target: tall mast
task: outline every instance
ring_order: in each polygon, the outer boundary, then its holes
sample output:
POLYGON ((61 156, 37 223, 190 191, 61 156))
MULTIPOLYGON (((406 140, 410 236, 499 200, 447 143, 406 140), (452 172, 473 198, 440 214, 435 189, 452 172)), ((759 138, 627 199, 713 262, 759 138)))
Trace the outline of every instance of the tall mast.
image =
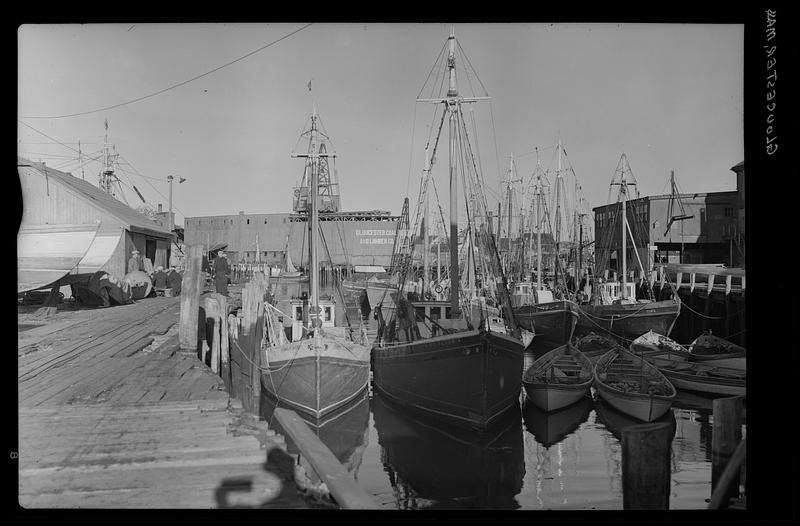
POLYGON ((303 157, 310 159, 308 163, 311 173, 310 196, 309 205, 310 209, 309 220, 309 227, 310 273, 309 277, 310 283, 310 299, 311 311, 310 320, 314 329, 315 347, 318 353, 321 323, 319 303, 319 263, 318 258, 319 212, 318 172, 320 158, 336 155, 321 151, 317 151, 317 121, 316 106, 314 105, 311 121, 310 140, 309 152, 302 154, 292 154, 292 157, 303 157))
POLYGON ((626 300, 627 296, 626 281, 627 281, 626 248, 626 207, 627 193, 624 164, 623 165, 620 187, 620 191, 622 195, 621 206, 621 223, 622 245, 622 255, 621 253, 622 269, 622 298, 626 300))
POLYGON ((542 256, 541 233, 541 226, 542 218, 541 214, 543 194, 543 186, 541 180, 541 169, 540 160, 538 154, 538 147, 536 148, 537 158, 537 177, 536 200, 536 221, 537 243, 537 264, 536 268, 537 274, 537 290, 542 290, 542 283, 541 268, 542 256))
POLYGON ((447 94, 447 110, 449 114, 449 138, 450 142, 449 155, 450 210, 450 289, 451 317, 456 318, 460 316, 459 295, 458 247, 458 185, 456 169, 457 155, 457 142, 456 138, 457 124, 458 93, 456 80, 455 57, 455 42, 454 29, 448 38, 449 50, 447 64, 449 71, 449 88, 447 94))
POLYGON ((428 147, 426 145, 425 152, 425 169, 424 192, 424 216, 422 232, 424 249, 423 260, 423 276, 422 285, 423 299, 429 287, 430 273, 429 265, 430 247, 429 231, 430 229, 430 217, 428 193, 428 188, 430 177, 430 173, 431 169, 430 164, 428 147))
POLYGON ((542 217, 542 207, 543 193, 541 182, 541 174, 538 177, 537 202, 536 220, 537 240, 537 290, 542 290, 542 277, 541 273, 542 253, 542 241, 541 237, 542 217))

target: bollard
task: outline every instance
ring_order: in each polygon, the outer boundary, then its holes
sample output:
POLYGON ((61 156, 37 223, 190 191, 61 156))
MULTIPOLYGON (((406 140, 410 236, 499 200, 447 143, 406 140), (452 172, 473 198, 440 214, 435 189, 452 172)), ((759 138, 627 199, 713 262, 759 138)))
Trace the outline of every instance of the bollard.
POLYGON ((672 430, 670 423, 663 422, 628 426, 621 431, 622 445, 622 465, 623 509, 635 509, 664 510, 669 509, 670 479, 670 465, 672 430))
MULTIPOLYGON (((741 430, 742 396, 729 397, 713 399, 712 451, 712 494, 741 440, 741 430)), ((737 472, 730 482, 729 488, 722 497, 725 502, 738 496, 739 490, 739 477, 737 472)))
POLYGON ((199 300, 203 286, 201 269, 203 249, 203 245, 193 245, 188 247, 185 259, 185 270, 182 281, 180 308, 179 341, 181 350, 191 352, 199 352, 199 341, 198 337, 199 325, 199 300))

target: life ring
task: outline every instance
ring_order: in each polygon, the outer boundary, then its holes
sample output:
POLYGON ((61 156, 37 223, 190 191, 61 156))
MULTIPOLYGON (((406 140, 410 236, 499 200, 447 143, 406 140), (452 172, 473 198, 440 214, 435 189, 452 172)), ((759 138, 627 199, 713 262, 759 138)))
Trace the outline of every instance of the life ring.
POLYGON ((437 284, 434 289, 437 293, 441 293, 443 291, 443 287, 439 284, 437 284))
POLYGON ((294 190, 294 193, 295 197, 299 197, 301 192, 299 188, 298 188, 294 190))

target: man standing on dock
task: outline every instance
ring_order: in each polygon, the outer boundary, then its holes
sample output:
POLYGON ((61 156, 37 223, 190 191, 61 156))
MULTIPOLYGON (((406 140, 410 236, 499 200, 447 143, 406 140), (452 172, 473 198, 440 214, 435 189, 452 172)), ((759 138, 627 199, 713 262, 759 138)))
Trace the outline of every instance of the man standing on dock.
POLYGON ((215 284, 216 292, 227 296, 228 292, 228 277, 229 267, 226 254, 224 252, 220 251, 217 258, 214 259, 215 284))

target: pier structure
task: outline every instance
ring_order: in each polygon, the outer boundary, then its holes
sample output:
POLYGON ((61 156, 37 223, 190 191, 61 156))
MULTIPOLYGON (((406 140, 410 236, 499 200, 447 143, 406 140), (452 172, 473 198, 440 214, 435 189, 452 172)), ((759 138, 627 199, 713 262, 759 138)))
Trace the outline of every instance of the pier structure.
POLYGON ((727 268, 722 265, 659 265, 651 273, 650 277, 656 299, 663 299, 675 291, 683 303, 674 331, 684 335, 691 341, 704 331, 711 330, 714 334, 746 348, 745 302, 746 280, 746 270, 739 268, 727 268))

